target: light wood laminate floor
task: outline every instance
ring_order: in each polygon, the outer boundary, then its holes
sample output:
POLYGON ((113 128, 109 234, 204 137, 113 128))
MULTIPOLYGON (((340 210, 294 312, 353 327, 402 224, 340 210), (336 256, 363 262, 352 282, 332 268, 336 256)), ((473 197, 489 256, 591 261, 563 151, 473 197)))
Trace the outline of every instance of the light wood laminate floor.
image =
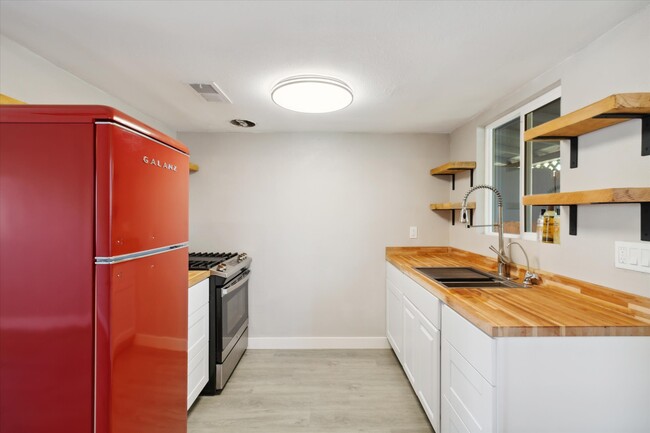
POLYGON ((221 395, 199 397, 188 414, 188 433, 262 433, 350 433, 361 432, 384 433, 429 433, 433 431, 394 354, 389 350, 248 350, 221 395))

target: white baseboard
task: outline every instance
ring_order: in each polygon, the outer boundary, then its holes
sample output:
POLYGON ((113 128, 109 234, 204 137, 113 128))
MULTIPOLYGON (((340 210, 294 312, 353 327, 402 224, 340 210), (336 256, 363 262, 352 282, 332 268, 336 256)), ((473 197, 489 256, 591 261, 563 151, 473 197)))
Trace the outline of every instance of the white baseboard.
POLYGON ((248 349, 386 349, 390 348, 388 341, 386 337, 249 337, 248 349))

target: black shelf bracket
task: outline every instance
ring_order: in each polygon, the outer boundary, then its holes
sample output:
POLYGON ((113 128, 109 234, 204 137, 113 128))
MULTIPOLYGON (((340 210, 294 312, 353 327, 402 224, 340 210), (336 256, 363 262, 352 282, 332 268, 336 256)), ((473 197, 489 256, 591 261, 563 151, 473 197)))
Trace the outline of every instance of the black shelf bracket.
MULTIPOLYGON (((455 190, 455 177, 456 173, 436 173, 438 174, 434 174, 434 176, 451 176, 452 186, 452 190, 455 190)), ((474 169, 460 169, 456 171, 462 172, 460 171, 470 171, 470 187, 473 187, 473 175, 474 169)))
MULTIPOLYGON (((640 241, 650 241, 650 202, 641 202, 640 205, 640 241)), ((577 223, 578 205, 569 205, 569 234, 574 236, 577 235, 577 223)))
POLYGON ((650 116, 644 113, 613 113, 609 114, 602 114, 593 117, 598 118, 611 118, 634 119, 642 119, 642 142, 641 155, 646 156, 650 155, 650 116))
POLYGON ((578 166, 578 144, 579 140, 578 137, 570 137, 570 168, 577 168, 578 166))
MULTIPOLYGON (((646 156, 650 155, 650 116, 643 113, 612 113, 594 116, 594 118, 600 118, 604 119, 608 118, 633 119, 642 119, 642 131, 641 154, 642 156, 646 156)), ((563 136, 544 136, 539 138, 550 140, 570 139, 570 168, 578 168, 578 149, 579 137, 563 136)))
POLYGON ((577 205, 570 205, 569 208, 569 234, 574 236, 577 235, 577 205))
POLYGON ((650 241, 650 202, 644 202, 640 203, 641 219, 640 223, 641 227, 640 232, 640 236, 642 241, 650 241))
POLYGON ((641 155, 646 156, 650 155, 650 116, 647 116, 642 119, 642 150, 641 155))

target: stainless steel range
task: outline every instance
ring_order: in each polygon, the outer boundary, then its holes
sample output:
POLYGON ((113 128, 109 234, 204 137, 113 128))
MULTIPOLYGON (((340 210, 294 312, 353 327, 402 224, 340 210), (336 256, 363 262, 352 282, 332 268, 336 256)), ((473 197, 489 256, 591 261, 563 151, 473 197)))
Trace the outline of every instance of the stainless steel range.
POLYGON ((189 253, 189 270, 210 270, 210 294, 209 305, 210 311, 209 354, 210 370, 208 383, 202 391, 202 395, 212 395, 220 393, 246 350, 248 343, 248 283, 250 276, 250 265, 252 260, 244 253, 189 253))

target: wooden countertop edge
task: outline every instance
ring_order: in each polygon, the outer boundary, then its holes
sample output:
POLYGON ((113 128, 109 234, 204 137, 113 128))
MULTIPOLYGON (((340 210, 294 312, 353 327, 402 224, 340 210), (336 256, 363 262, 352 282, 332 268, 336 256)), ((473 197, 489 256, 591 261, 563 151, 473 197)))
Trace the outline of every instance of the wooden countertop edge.
MULTIPOLYGON (((447 289, 417 272, 413 266, 406 266, 399 262, 400 257, 419 261, 418 265, 427 266, 427 260, 445 260, 462 265, 468 265, 490 271, 496 271, 496 261, 488 257, 450 247, 386 247, 386 260, 422 286, 447 305, 491 337, 572 336, 650 336, 650 299, 578 280, 542 271, 537 271, 541 277, 541 283, 533 288, 513 289, 447 289), (527 291, 539 297, 542 290, 544 296, 550 296, 557 302, 566 302, 568 306, 585 304, 590 308, 618 323, 605 325, 585 322, 585 316, 578 317, 574 320, 581 323, 562 324, 550 317, 537 316, 532 319, 544 324, 528 325, 524 323, 517 325, 505 325, 477 310, 475 299, 486 298, 479 305, 488 304, 490 299, 513 303, 513 307, 517 308, 515 296, 510 301, 499 298, 500 294, 526 296, 527 291)), ((514 266, 513 275, 523 275, 522 268, 514 266)), ((498 312, 509 318, 508 312, 498 312)), ((485 310, 492 312, 486 306, 485 310)))
POLYGON ((188 278, 188 288, 210 277, 210 272, 206 270, 202 270, 204 271, 189 271, 188 278))

